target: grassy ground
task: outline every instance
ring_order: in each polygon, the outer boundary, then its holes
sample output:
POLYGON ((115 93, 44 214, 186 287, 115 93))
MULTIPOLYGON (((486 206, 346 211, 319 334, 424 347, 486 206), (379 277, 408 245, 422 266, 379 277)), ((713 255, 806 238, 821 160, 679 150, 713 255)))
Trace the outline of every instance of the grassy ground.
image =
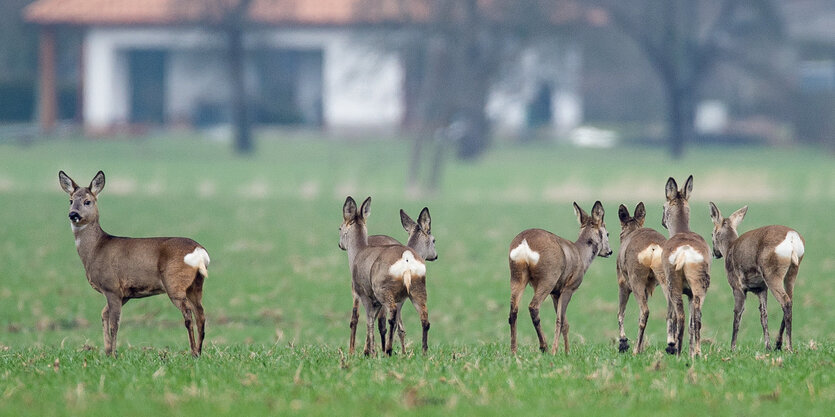
MULTIPOLYGON (((229 154, 228 145, 183 136, 111 141, 61 140, 24 147, 0 145, 0 335, 0 414, 17 415, 125 415, 282 414, 454 414, 505 415, 512 412, 585 414, 745 415, 826 414, 835 404, 835 311, 830 307, 835 291, 829 280, 835 270, 835 219, 828 213, 835 200, 835 166, 830 155, 811 149, 695 149, 682 161, 669 162, 661 150, 644 148, 587 151, 543 143, 522 147, 499 146, 477 163, 450 162, 439 194, 418 198, 404 188, 409 145, 402 141, 342 142, 292 136, 262 138, 258 155, 247 159, 229 154), (695 174, 692 229, 709 238, 708 201, 715 201, 726 215, 747 203, 750 207, 741 230, 776 222, 793 226, 806 237, 807 251, 795 291, 794 334, 796 354, 763 352, 755 298, 749 296, 737 353, 728 352, 733 303, 721 260, 714 263, 704 314, 705 357, 695 361, 663 355, 665 303, 659 293, 650 301, 649 351, 637 357, 615 353, 617 297, 614 258, 595 260, 568 308, 572 354, 540 355, 527 314, 520 314, 520 355, 508 355, 508 243, 523 228, 542 227, 573 240, 578 229, 570 203, 575 201, 588 210, 597 198, 603 202, 614 251, 618 246, 617 204, 647 203, 647 225, 659 229, 664 182, 670 174, 681 180, 695 174), (103 357, 99 315, 105 299, 88 286, 67 225, 67 199, 56 180, 60 168, 85 185, 100 168, 107 174, 107 184, 99 200, 103 228, 110 233, 131 236, 183 235, 201 241, 213 257, 204 297, 209 321, 204 357, 191 360, 180 314, 164 296, 132 301, 124 307, 117 359, 103 357), (342 201, 348 193, 359 199, 373 195, 370 231, 404 238, 397 214, 400 207, 415 216, 424 205, 430 206, 440 259, 429 266, 430 354, 425 357, 411 353, 419 345, 420 325, 412 308, 404 310, 410 353, 389 358, 346 356, 351 299, 346 256, 337 246, 342 201)), ((629 338, 636 337, 637 307, 632 299, 626 314, 629 338)), ((769 308, 773 336, 782 314, 772 297, 769 308)), ((554 315, 546 303, 541 311, 545 330, 552 329, 554 315)))

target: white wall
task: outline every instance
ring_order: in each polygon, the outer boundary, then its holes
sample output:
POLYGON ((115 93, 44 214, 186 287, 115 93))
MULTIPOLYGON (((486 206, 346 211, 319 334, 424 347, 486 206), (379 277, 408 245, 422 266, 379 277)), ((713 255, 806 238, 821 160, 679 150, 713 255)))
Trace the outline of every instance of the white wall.
MULTIPOLYGON (((128 121, 129 112, 128 72, 126 50, 148 48, 168 50, 166 103, 165 108, 167 118, 172 121, 187 119, 197 101, 224 101, 230 93, 222 51, 223 39, 217 35, 193 29, 138 28, 92 28, 86 35, 84 114, 86 127, 94 130, 105 129, 128 121)), ((341 30, 327 29, 297 29, 263 32, 246 37, 247 45, 317 49, 323 50, 323 81, 322 102, 325 126, 333 129, 348 128, 393 128, 399 126, 403 111, 402 83, 403 71, 395 54, 380 54, 372 44, 341 30)), ((253 78, 248 74, 248 84, 253 78)))

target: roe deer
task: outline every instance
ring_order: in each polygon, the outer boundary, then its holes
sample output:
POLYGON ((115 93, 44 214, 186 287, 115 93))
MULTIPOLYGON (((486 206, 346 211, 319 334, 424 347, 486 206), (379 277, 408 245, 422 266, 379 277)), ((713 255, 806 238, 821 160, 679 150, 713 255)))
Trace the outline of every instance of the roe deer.
MULTIPOLYGON (((428 349, 427 338, 430 325, 426 305, 425 268, 424 260, 413 249, 400 245, 369 246, 368 240, 366 223, 370 212, 371 197, 367 198, 358 210, 355 201, 349 195, 343 206, 343 221, 340 227, 339 247, 347 252, 352 276, 352 293, 355 299, 361 301, 366 311, 367 338, 364 351, 366 355, 374 355, 374 320, 383 306, 388 313, 388 321, 390 329, 384 351, 390 355, 392 351, 394 329, 397 322, 398 304, 409 298, 419 314, 423 329, 422 346, 424 354, 428 349)), ((357 303, 355 302, 351 322, 350 353, 355 352, 355 338, 357 322, 357 303)))
POLYGON ((621 226, 620 239, 621 243, 617 259, 617 275, 619 290, 618 324, 619 328, 619 352, 625 352, 630 348, 624 329, 624 315, 630 292, 633 293, 640 309, 638 338, 633 353, 637 354, 643 351, 645 346, 645 329, 649 313, 648 300, 656 287, 661 284, 663 293, 667 293, 667 284, 663 274, 662 261, 662 247, 666 239, 660 233, 653 229, 643 227, 646 214, 644 203, 640 201, 634 210, 634 217, 630 216, 627 207, 620 205, 618 213, 621 226))
POLYGON ((670 236, 663 246, 662 258, 663 272, 667 282, 667 300, 668 304, 667 321, 667 353, 674 354, 681 354, 684 325, 683 295, 687 295, 690 301, 689 342, 689 352, 691 357, 701 354, 700 335, 702 322, 701 313, 704 298, 710 283, 710 249, 703 238, 689 229, 690 210, 688 202, 692 192, 693 176, 690 174, 683 188, 679 190, 675 180, 670 176, 665 187, 666 201, 663 209, 662 226, 668 229, 670 236))
POLYGON ((711 218, 714 224, 712 239, 714 256, 718 259, 724 257, 728 280, 734 295, 734 313, 731 350, 735 350, 740 320, 743 312, 747 292, 753 292, 758 295, 760 304, 760 317, 766 351, 771 349, 770 340, 767 327, 767 290, 770 290, 782 307, 783 317, 775 345, 776 350, 781 350, 784 330, 786 335, 786 351, 792 351, 792 341, 791 337, 793 288, 805 250, 805 241, 797 231, 784 226, 775 225, 758 228, 739 235, 737 229, 747 212, 747 205, 724 219, 715 204, 710 202, 711 218))
POLYGON ((541 229, 529 229, 522 232, 513 239, 510 245, 509 260, 511 279, 511 295, 509 321, 511 333, 511 350, 514 355, 517 351, 517 339, 516 322, 519 302, 526 286, 530 284, 534 290, 534 295, 529 305, 529 312, 538 337, 540 350, 546 352, 547 345, 540 326, 539 308, 546 297, 551 294, 556 312, 556 326, 552 354, 556 354, 560 335, 564 337, 565 353, 569 352, 568 332, 569 325, 566 319, 566 308, 573 294, 581 284, 586 271, 596 256, 607 257, 612 254, 604 221, 604 209, 599 200, 593 205, 591 217, 575 203, 573 204, 576 215, 581 226, 578 239, 574 243, 541 229))
MULTIPOLYGON (((431 233, 431 217, 428 208, 424 207, 420 213, 417 222, 411 219, 405 211, 401 209, 400 212, 401 224, 408 234, 407 246, 413 249, 423 258, 427 261, 435 261, 438 257, 435 247, 435 238, 431 233)), ((373 235, 368 237, 369 246, 400 245, 400 242, 392 237, 385 235, 373 235)), ((397 324, 398 334, 401 344, 402 351, 405 352, 405 330, 400 313, 402 306, 402 302, 397 305, 397 324)), ((377 318, 377 322, 383 350, 385 350, 386 325, 384 312, 381 308, 377 318)), ((359 301, 355 298, 352 313, 356 313, 359 301)), ((357 319, 352 316, 352 322, 357 319)))
POLYGON ((106 297, 107 302, 101 314, 106 355, 114 355, 122 307, 130 299, 167 293, 173 303, 182 313, 187 331, 192 355, 196 357, 201 354, 204 337, 205 316, 202 304, 202 292, 210 259, 206 249, 192 239, 172 237, 148 238, 130 238, 113 236, 103 231, 100 225, 96 198, 105 186, 105 177, 102 171, 98 172, 88 187, 79 187, 65 172, 59 171, 60 187, 70 195, 70 206, 69 217, 77 249, 91 286, 106 297), (196 337, 192 329, 192 315, 196 322, 197 332, 196 337))

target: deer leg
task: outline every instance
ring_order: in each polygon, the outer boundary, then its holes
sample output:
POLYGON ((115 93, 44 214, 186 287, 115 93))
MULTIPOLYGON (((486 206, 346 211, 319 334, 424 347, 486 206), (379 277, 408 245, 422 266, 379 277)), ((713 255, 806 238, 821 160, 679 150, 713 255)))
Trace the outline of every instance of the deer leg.
POLYGON ((402 310, 403 302, 397 303, 397 313, 396 317, 398 334, 401 344, 401 351, 404 355, 406 351, 405 340, 405 336, 406 332, 403 324, 402 317, 402 310))
POLYGON ((697 356, 701 356, 701 338, 702 316, 702 307, 704 298, 704 294, 694 295, 692 302, 692 314, 693 330, 694 334, 693 338, 695 346, 692 350, 691 357, 697 356))
POLYGON ((393 349, 394 337, 397 324, 397 305, 392 298, 386 305, 386 310, 388 314, 389 332, 387 341, 385 343, 384 350, 387 355, 391 357, 393 349))
MULTIPOLYGON (((633 353, 636 354, 640 353, 644 350, 645 340, 645 330, 649 314, 648 299, 645 287, 643 291, 637 291, 634 293, 640 309, 638 327, 638 337, 635 348, 633 353)), ((627 343, 626 349, 628 349, 628 345, 627 343)))
POLYGON ((555 329, 554 338, 551 350, 551 354, 554 355, 556 354, 558 349, 559 339, 562 334, 562 322, 560 318, 560 304, 559 306, 560 293, 552 293, 551 295, 555 311, 556 316, 555 325, 555 329))
POLYGON ((101 313, 102 324, 104 345, 105 351, 107 355, 110 355, 112 351, 112 342, 110 337, 109 324, 109 303, 106 303, 101 313))
MULTIPOLYGON (((783 335, 785 330, 786 338, 786 351, 792 351, 791 336, 792 306, 792 298, 784 287, 787 276, 791 269, 788 264, 787 266, 780 265, 769 268, 762 269, 764 280, 767 286, 772 292, 783 310, 783 317, 775 344, 775 349, 781 350, 783 346, 783 335)), ((796 274, 796 270, 791 272, 796 274)))
POLYGON ((539 310, 542 303, 549 293, 545 288, 541 287, 535 289, 534 297, 533 298, 529 305, 529 312, 539 340, 539 348, 541 352, 547 352, 547 342, 546 342, 541 328, 540 321, 539 310))
POLYGON ((792 312, 792 301, 782 288, 775 288, 773 292, 778 302, 781 306, 783 311, 783 317, 778 335, 775 344, 775 349, 780 351, 783 347, 783 336, 785 330, 786 340, 786 351, 792 351, 791 336, 792 312))
POLYGON ((172 303, 181 311, 184 319, 184 324, 187 330, 192 356, 197 357, 198 355, 192 324, 192 310, 184 294, 182 296, 176 295, 172 295, 171 298, 172 303))
POLYGON ((109 295, 107 298, 107 304, 106 308, 109 312, 108 316, 105 343, 105 354, 116 357, 115 351, 117 343, 117 336, 120 322, 121 312, 123 302, 117 295, 109 295))
POLYGON ((560 313, 559 311, 558 319, 561 325, 561 332, 563 337, 565 353, 568 354, 569 352, 569 338, 568 340, 569 324, 566 318, 566 312, 567 306, 573 294, 571 291, 567 291, 560 294, 559 304, 560 306, 560 313))
POLYGON ((688 300, 689 308, 688 326, 689 344, 689 353, 692 358, 694 356, 695 342, 695 296, 691 295, 688 300))
POLYGON ((386 324, 385 311, 387 310, 381 308, 379 313, 377 317, 377 325, 381 340, 381 349, 386 352, 386 337, 387 333, 386 324))
POLYGON ((430 323, 428 317, 428 311, 426 305, 427 296, 426 294, 425 281, 421 280, 417 281, 413 281, 409 292, 409 296, 413 304, 419 315, 422 326, 422 350, 423 354, 426 354, 428 347, 428 332, 430 327, 430 323))
POLYGON ((349 324, 350 330, 349 354, 354 354, 355 352, 356 332, 358 319, 359 297, 353 292, 352 311, 351 316, 349 324))
MULTIPOLYGON (((669 277, 668 286, 668 290, 666 294, 667 302, 667 345, 666 352, 670 354, 678 354, 677 348, 680 346, 679 331, 679 306, 682 302, 682 284, 680 280, 668 270, 665 275, 669 277)), ((683 316, 683 305, 680 312, 683 316)))
POLYGON ((363 354, 367 356, 371 355, 371 356, 375 355, 374 340, 374 323, 381 307, 380 305, 375 303, 368 297, 362 297, 362 301, 366 311, 366 325, 367 329, 365 346, 363 354))
POLYGON ((187 297, 193 309, 194 316, 196 323, 197 334, 195 335, 198 355, 202 354, 202 347, 205 336, 205 316, 204 309, 202 305, 202 278, 197 278, 201 281, 199 283, 195 282, 187 291, 187 297))
POLYGON ((624 284, 619 286, 619 301, 618 316, 619 338, 619 344, 618 351, 622 353, 627 351, 629 349, 629 345, 624 328, 624 319, 625 311, 628 301, 630 290, 626 284, 624 284))
MULTIPOLYGON (((731 352, 736 349, 739 327, 740 321, 745 308, 745 300, 746 294, 742 289, 733 288, 734 306, 734 313, 731 346, 731 352)), ((762 314, 762 304, 761 306, 761 316, 762 314)))
POLYGON ((510 262, 511 276, 511 289, 510 310, 508 322, 510 326, 511 338, 511 351, 514 355, 517 351, 517 325, 518 307, 525 288, 527 286, 529 274, 526 265, 519 265, 512 261, 510 262))
POLYGON ((769 337, 768 328, 767 298, 768 293, 766 290, 762 290, 757 293, 759 299, 759 303, 760 319, 763 332, 763 338, 766 350, 771 350, 770 335, 769 337))

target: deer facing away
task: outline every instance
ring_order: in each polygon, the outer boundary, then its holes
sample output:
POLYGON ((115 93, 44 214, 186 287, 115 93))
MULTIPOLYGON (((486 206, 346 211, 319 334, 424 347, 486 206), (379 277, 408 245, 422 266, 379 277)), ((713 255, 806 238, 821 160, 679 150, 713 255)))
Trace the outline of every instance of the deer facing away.
POLYGON ((690 175, 683 188, 679 190, 675 180, 670 176, 665 187, 666 201, 663 208, 662 225, 669 230, 670 238, 663 244, 662 261, 663 272, 667 282, 667 298, 668 304, 667 323, 667 353, 674 354, 681 354, 684 324, 683 294, 690 298, 689 351, 691 357, 701 354, 700 336, 701 326, 701 311, 705 295, 710 283, 710 250, 704 239, 689 229, 690 212, 688 203, 693 187, 693 176, 690 175))
MULTIPOLYGON (((426 305, 425 266, 424 260, 411 248, 399 245, 369 246, 368 240, 366 223, 370 212, 371 197, 367 198, 358 210, 355 201, 349 195, 343 206, 343 221, 340 227, 339 248, 347 251, 352 275, 352 295, 362 303, 366 312, 367 335, 364 353, 368 355, 375 355, 373 323, 382 307, 388 314, 389 332, 385 347, 386 353, 390 355, 392 350, 394 330, 397 322, 398 304, 402 304, 406 298, 410 299, 419 314, 423 329, 422 340, 422 349, 424 353, 428 350, 427 339, 430 325, 426 305)), ((355 306, 350 324, 351 331, 350 346, 351 354, 355 349, 355 338, 358 316, 355 306)))
POLYGON ((201 354, 204 337, 205 317, 202 302, 203 284, 208 275, 207 270, 210 260, 207 251, 199 244, 191 239, 172 237, 148 238, 130 238, 113 236, 103 231, 100 225, 97 198, 106 183, 103 171, 98 172, 88 187, 79 187, 65 172, 59 171, 59 182, 62 189, 70 195, 70 206, 69 217, 77 249, 91 286, 106 297, 107 302, 101 314, 106 355, 114 355, 121 314, 122 306, 131 299, 167 293, 173 303, 182 313, 187 331, 192 355, 196 357, 201 354), (197 334, 192 330, 192 316, 196 322, 197 334))
POLYGON ((513 239, 510 245, 509 256, 511 291, 509 322, 511 333, 511 352, 517 353, 517 340, 516 323, 519 302, 526 286, 530 284, 534 290, 534 295, 529 305, 529 312, 538 337, 540 350, 546 352, 547 345, 540 326, 539 309, 546 296, 551 295, 557 315, 554 341, 551 351, 554 355, 558 347, 559 335, 563 336, 566 354, 569 350, 568 333, 569 325, 566 319, 566 308, 573 294, 581 284, 586 271, 596 256, 607 257, 612 254, 604 221, 604 209, 598 200, 593 207, 590 216, 574 202, 574 209, 581 227, 578 239, 574 243, 541 229, 529 229, 522 232, 513 239))
MULTIPOLYGON (((417 222, 411 219, 405 211, 401 209, 400 212, 401 224, 408 234, 407 246, 413 249, 423 258, 427 261, 435 261, 438 257, 435 247, 435 238, 431 233, 431 217, 428 208, 424 207, 420 213, 417 222)), ((368 244, 371 246, 400 245, 400 242, 394 238, 386 235, 373 235, 368 237, 368 244)), ((400 313, 402 306, 402 302, 397 305, 397 324, 398 334, 401 344, 402 351, 405 352, 405 328, 402 322, 402 317, 400 313)), ((385 350, 386 322, 383 308, 378 315, 377 320, 383 350, 385 350)), ((356 314, 359 301, 358 299, 354 299, 352 314, 356 314)), ((352 316, 352 323, 357 319, 352 316)))
POLYGON ((618 214, 622 229, 620 235, 621 243, 617 259, 617 275, 619 291, 618 325, 619 329, 619 352, 625 352, 630 348, 624 329, 624 314, 630 293, 634 294, 640 308, 638 337, 634 350, 635 354, 642 352, 645 347, 645 330, 649 314, 648 300, 656 287, 661 284, 663 293, 667 293, 667 284, 663 274, 662 261, 662 247, 666 239, 654 229, 643 227, 646 214, 644 203, 640 202, 635 208, 634 217, 630 216, 628 208, 620 204, 618 214))
POLYGON ((784 330, 786 335, 786 350, 792 351, 791 333, 793 289, 805 250, 805 241, 798 232, 788 227, 776 225, 761 227, 739 235, 737 229, 747 212, 747 206, 741 208, 725 219, 712 201, 710 205, 711 218, 714 224, 712 239, 714 257, 719 258, 724 257, 728 281, 733 292, 734 300, 734 314, 731 344, 731 351, 736 348, 738 331, 747 292, 754 292, 758 296, 760 304, 760 315, 765 349, 770 350, 771 346, 767 326, 767 293, 769 289, 783 308, 783 318, 775 345, 776 349, 781 350, 784 330))

